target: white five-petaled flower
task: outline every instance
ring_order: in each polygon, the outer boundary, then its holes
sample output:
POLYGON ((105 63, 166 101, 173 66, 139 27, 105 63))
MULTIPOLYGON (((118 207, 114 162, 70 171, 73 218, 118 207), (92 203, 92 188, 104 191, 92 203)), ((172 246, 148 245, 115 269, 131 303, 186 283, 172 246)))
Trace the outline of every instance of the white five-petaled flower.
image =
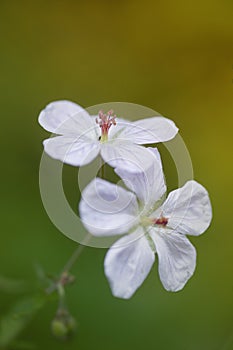
POLYGON ((148 275, 155 260, 155 256, 157 252, 159 263, 159 275, 165 289, 169 291, 177 291, 182 289, 194 272, 196 263, 196 250, 187 238, 186 234, 196 236, 202 234, 209 226, 212 216, 211 206, 208 194, 204 187, 193 180, 189 181, 182 187, 171 192, 162 204, 161 198, 163 198, 166 191, 166 187, 160 157, 157 149, 148 147, 147 151, 154 156, 154 163, 144 172, 131 171, 125 167, 118 167, 115 171, 131 191, 126 190, 122 187, 98 178, 92 181, 83 192, 79 208, 81 218, 84 225, 90 233, 96 236, 104 236, 129 233, 114 243, 107 253, 104 264, 105 273, 109 281, 113 295, 126 299, 131 297, 148 275))
POLYGON ((142 164, 142 159, 146 168, 147 164, 145 149, 139 145, 168 141, 176 136, 178 129, 172 121, 163 117, 154 117, 132 122, 117 118, 111 110, 106 114, 100 111, 98 117, 89 115, 86 110, 74 103, 69 101, 56 101, 49 104, 39 115, 39 122, 42 127, 48 131, 60 136, 44 140, 44 149, 51 157, 74 166, 82 166, 88 164, 100 153, 103 159, 112 166, 116 167, 128 161, 137 165, 142 164))

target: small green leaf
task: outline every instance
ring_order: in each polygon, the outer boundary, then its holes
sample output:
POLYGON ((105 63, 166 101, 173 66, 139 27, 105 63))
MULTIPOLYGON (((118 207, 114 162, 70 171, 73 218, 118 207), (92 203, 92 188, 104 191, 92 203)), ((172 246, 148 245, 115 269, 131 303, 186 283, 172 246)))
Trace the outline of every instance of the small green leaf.
POLYGON ((46 301, 46 295, 40 294, 25 297, 17 302, 10 310, 0 321, 0 349, 4 348, 11 344, 14 339, 20 334, 28 324, 37 311, 43 307, 46 301))

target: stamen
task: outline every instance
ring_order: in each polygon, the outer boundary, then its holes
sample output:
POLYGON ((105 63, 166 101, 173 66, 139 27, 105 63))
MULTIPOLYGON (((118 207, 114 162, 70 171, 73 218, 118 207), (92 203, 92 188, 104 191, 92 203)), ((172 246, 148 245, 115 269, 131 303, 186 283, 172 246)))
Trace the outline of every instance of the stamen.
POLYGON ((164 226, 165 227, 168 223, 168 219, 164 217, 161 217, 157 219, 153 219, 153 224, 156 225, 164 226))
POLYGON ((103 142, 108 140, 108 132, 110 128, 112 125, 116 125, 116 116, 113 111, 112 109, 105 114, 103 111, 99 111, 98 118, 96 118, 96 122, 99 126, 101 129, 101 141, 103 142))
POLYGON ((162 216, 159 218, 153 218, 145 216, 142 216, 141 219, 141 225, 144 226, 152 226, 157 225, 165 227, 168 223, 168 219, 162 216))

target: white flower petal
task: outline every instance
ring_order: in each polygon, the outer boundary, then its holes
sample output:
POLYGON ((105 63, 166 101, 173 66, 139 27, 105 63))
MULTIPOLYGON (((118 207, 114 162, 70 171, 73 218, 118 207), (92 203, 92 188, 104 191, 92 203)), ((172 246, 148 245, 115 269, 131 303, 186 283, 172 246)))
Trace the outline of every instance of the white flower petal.
POLYGON ((193 274, 195 269, 196 263, 196 251, 194 247, 190 242, 185 235, 182 235, 174 231, 166 229, 160 228, 154 228, 150 230, 151 236, 155 244, 158 256, 159 262, 159 273, 161 281, 165 289, 169 291, 177 291, 181 290, 189 279, 193 274))
POLYGON ((95 178, 90 184, 89 183, 82 193, 82 199, 79 206, 79 210, 82 221, 87 230, 92 234, 96 236, 106 236, 127 233, 138 221, 138 204, 135 195, 121 187, 99 178, 95 178))
POLYGON ((108 279, 113 295, 117 297, 126 299, 130 298, 141 285, 146 278, 150 271, 156 257, 143 233, 142 227, 139 227, 135 232, 120 239, 108 250, 104 262, 105 274, 108 279))
POLYGON ((116 118, 116 125, 112 125, 110 129, 109 130, 109 139, 114 139, 118 137, 120 137, 121 134, 125 128, 130 126, 132 123, 129 121, 124 119, 118 118, 116 118))
POLYGON ((142 171, 150 166, 153 162, 153 158, 150 153, 147 149, 141 146, 132 143, 128 141, 124 141, 116 139, 117 140, 112 140, 108 142, 101 144, 101 155, 104 161, 114 168, 121 167, 131 169, 131 171, 138 171, 139 168, 142 171))
POLYGON ((132 123, 127 127, 125 129, 120 135, 121 138, 130 140, 132 142, 139 144, 148 144, 153 143, 164 142, 170 140, 176 136, 178 129, 172 120, 162 117, 151 117, 153 118, 148 118, 136 121, 132 123))
POLYGON ((192 180, 187 182, 183 187, 173 191, 170 193, 162 208, 163 216, 168 218, 168 226, 174 229, 180 233, 192 235, 200 235, 207 229, 210 224, 212 217, 212 211, 209 197, 208 193, 204 187, 195 181, 192 180))
POLYGON ((46 153, 53 158, 74 166, 82 166, 87 164, 91 162, 98 154, 100 150, 99 142, 93 142, 88 139, 80 137, 81 138, 69 136, 59 136, 48 139, 44 140, 43 145, 44 143, 44 148, 46 153))
POLYGON ((157 201, 163 196, 166 191, 166 186, 162 166, 161 159, 157 148, 146 148, 153 160, 148 168, 144 170, 140 169, 137 171, 131 169, 124 166, 120 167, 119 166, 114 170, 121 178, 124 182, 127 187, 132 191, 136 193, 137 197, 144 203, 144 208, 147 212, 151 207, 157 201))
POLYGON ((42 127, 47 130, 53 133, 67 135, 84 135, 93 139, 97 139, 97 126, 86 111, 80 106, 70 101, 55 101, 46 106, 45 110, 42 110, 39 116, 39 122, 42 127))

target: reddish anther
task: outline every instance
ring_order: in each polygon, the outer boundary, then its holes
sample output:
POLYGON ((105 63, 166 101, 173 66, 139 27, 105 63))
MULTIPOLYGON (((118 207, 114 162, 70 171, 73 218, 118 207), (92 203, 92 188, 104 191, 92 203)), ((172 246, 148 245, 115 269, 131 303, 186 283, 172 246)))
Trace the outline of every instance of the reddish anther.
POLYGON ((157 219, 154 219, 154 225, 157 225, 166 226, 168 222, 168 219, 164 217, 161 217, 157 219))

